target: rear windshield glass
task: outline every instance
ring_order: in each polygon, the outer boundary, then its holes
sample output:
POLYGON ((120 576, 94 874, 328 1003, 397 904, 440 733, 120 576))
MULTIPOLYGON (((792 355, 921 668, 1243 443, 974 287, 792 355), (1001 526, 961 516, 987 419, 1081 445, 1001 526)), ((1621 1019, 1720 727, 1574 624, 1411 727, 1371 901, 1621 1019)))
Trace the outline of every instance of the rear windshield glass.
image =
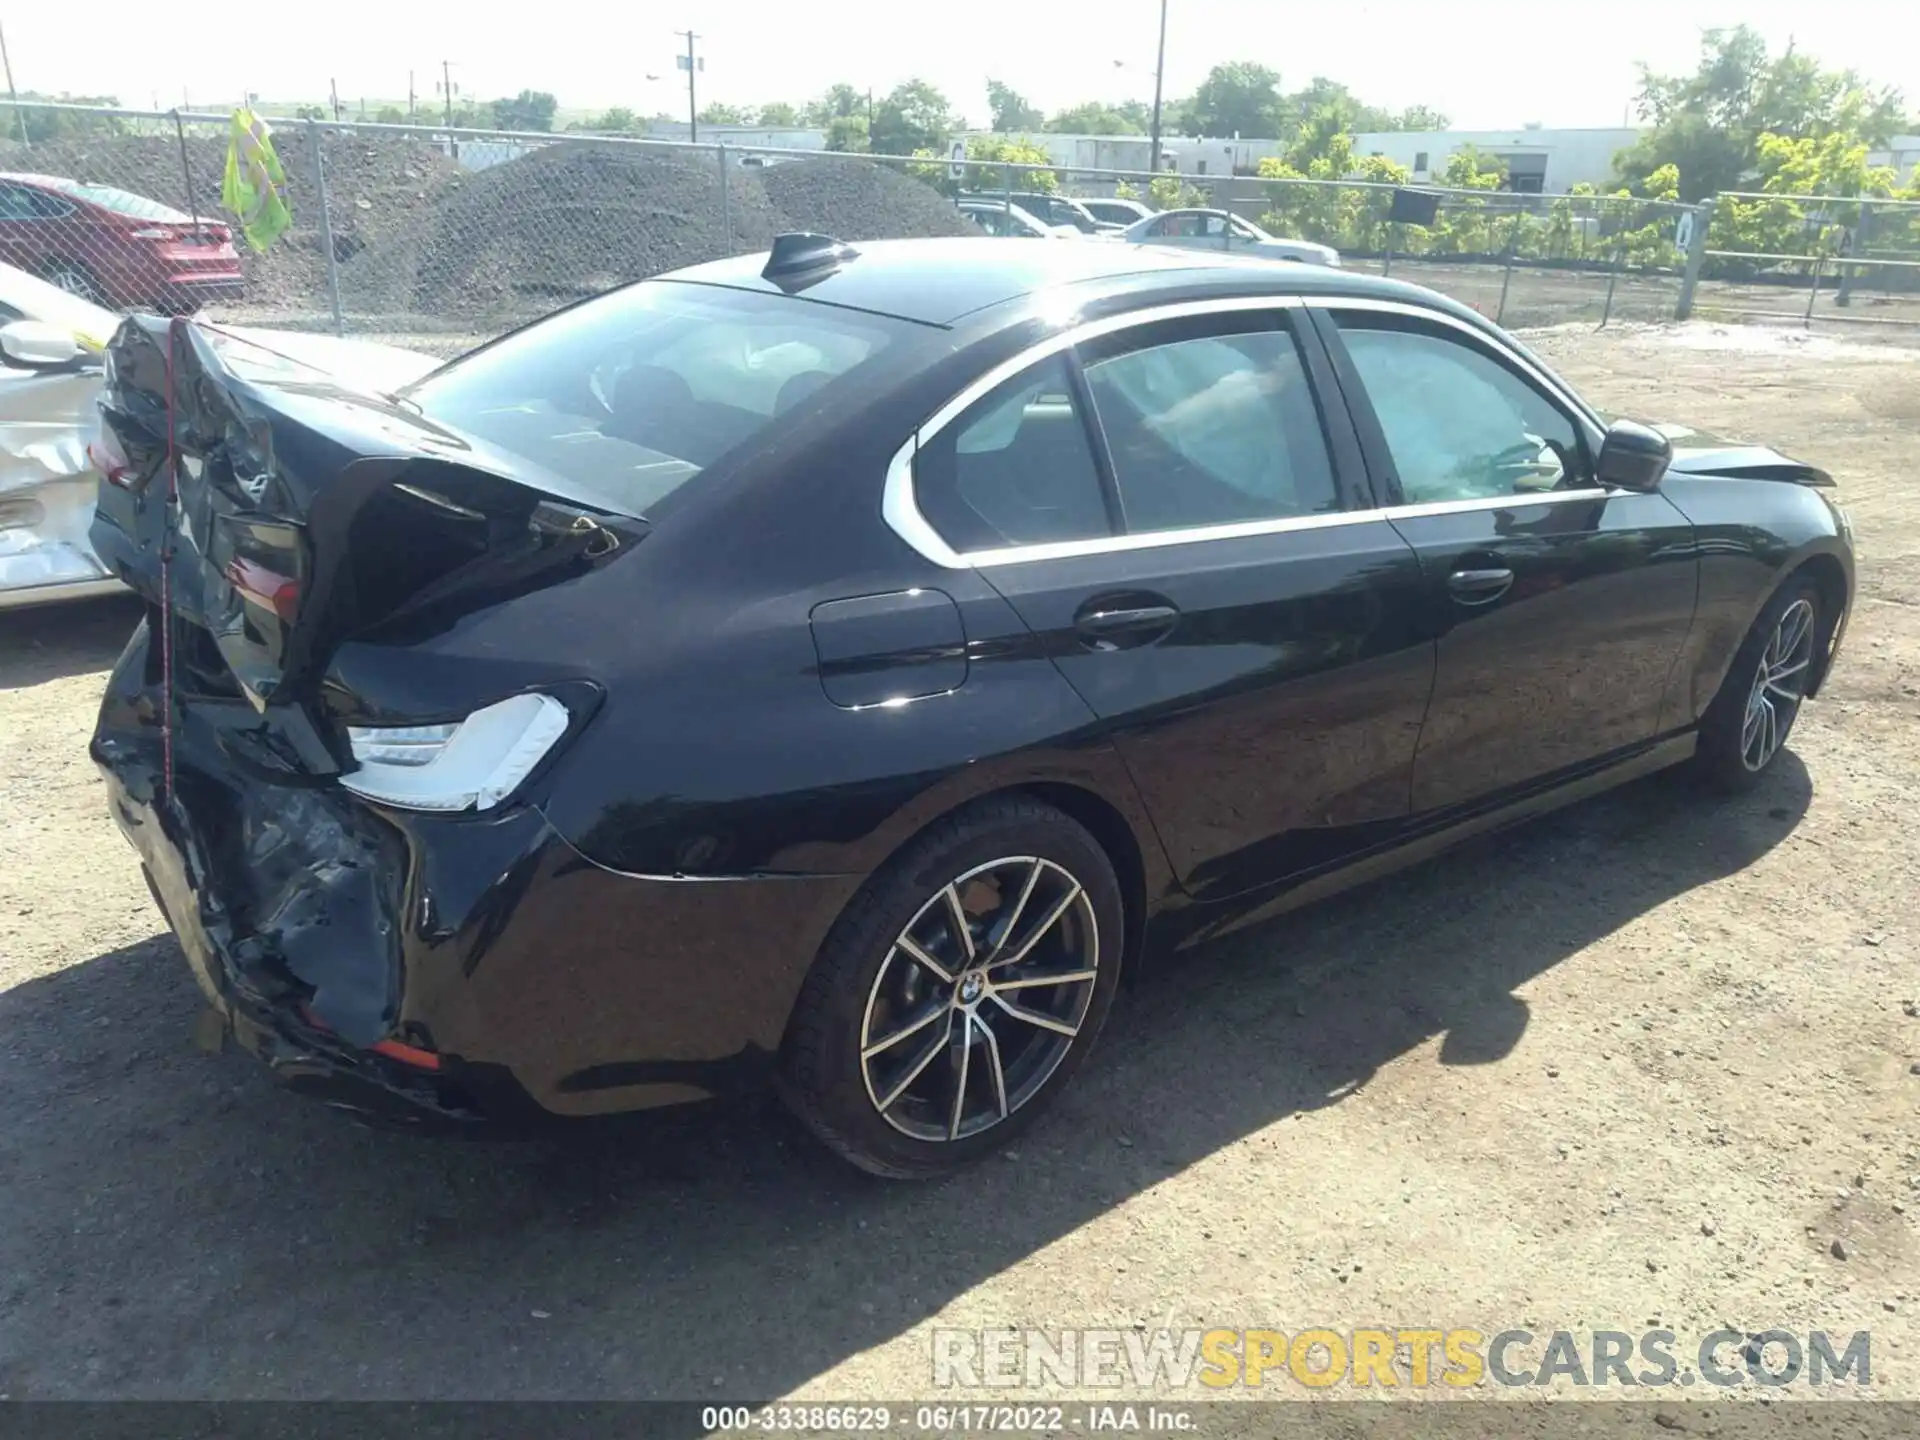
POLYGON ((429 417, 548 470, 639 514, 757 436, 778 420, 839 385, 857 386, 910 324, 779 295, 672 282, 643 282, 562 312, 434 373, 405 393, 429 417))
POLYGON ((56 179, 44 181, 49 187, 127 217, 165 223, 180 224, 192 223, 188 215, 159 202, 118 188, 56 179))

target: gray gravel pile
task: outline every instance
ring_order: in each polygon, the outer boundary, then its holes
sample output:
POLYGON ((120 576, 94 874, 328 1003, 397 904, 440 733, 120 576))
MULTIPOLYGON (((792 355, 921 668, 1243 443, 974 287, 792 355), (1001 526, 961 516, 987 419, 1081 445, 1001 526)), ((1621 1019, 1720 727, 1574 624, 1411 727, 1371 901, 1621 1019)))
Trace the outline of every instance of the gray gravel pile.
POLYGON ((766 168, 760 175, 767 197, 784 222, 781 228, 830 234, 845 240, 977 235, 979 231, 956 210, 952 201, 927 184, 886 165, 866 160, 837 158, 780 163, 766 168))
MULTIPOLYGON (((718 165, 711 157, 610 145, 573 144, 549 147, 470 175, 413 229, 356 258, 341 277, 348 308, 380 306, 427 315, 457 317, 509 316, 540 312, 624 282, 728 253, 718 165)), ((768 247, 776 230, 775 218, 756 175, 735 171, 728 192, 734 250, 768 247)))

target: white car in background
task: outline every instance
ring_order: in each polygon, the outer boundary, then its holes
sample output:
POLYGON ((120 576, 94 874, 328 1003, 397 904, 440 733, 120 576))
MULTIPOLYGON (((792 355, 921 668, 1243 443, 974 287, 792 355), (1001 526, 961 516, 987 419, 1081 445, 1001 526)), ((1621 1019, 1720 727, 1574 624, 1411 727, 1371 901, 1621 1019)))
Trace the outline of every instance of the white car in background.
POLYGON ((1068 225, 1047 225, 1017 203, 1010 206, 1004 201, 962 199, 956 203, 961 213, 989 235, 1011 238, 1078 239, 1081 232, 1068 225))
POLYGON ((1129 242, 1216 251, 1282 261, 1337 267, 1341 264, 1337 249, 1315 242, 1274 236, 1241 217, 1219 209, 1190 208, 1167 211, 1133 223, 1122 234, 1129 242))
POLYGON ((1159 212, 1151 206, 1137 200, 1111 197, 1081 197, 1077 203, 1099 221, 1125 227, 1154 216, 1159 212))
MULTIPOLYGON (((116 592, 122 588, 94 554, 89 538, 99 477, 87 455, 88 440, 96 432, 103 352, 122 316, 8 265, 0 264, 0 610, 116 592)), ((318 370, 337 382, 381 392, 394 390, 440 365, 438 358, 390 346, 307 333, 218 326, 248 366, 259 371, 318 370)))

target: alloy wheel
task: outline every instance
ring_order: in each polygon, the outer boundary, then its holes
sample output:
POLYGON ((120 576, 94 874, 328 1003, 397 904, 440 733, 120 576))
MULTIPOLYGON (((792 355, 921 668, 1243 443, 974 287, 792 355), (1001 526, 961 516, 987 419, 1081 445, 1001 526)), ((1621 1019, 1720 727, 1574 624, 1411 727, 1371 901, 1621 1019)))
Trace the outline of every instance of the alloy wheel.
POLYGON ((1815 611, 1811 602, 1803 597, 1784 610, 1760 659, 1744 713, 1740 747, 1742 764, 1755 773, 1765 768, 1782 746, 1804 696, 1813 651, 1815 611))
POLYGON ((1093 906, 1082 884, 1062 865, 1039 856, 1007 856, 970 869, 929 897, 895 939, 873 982, 862 1021, 860 1040, 861 1071, 870 1102, 891 1127, 919 1141, 946 1142, 977 1135, 1006 1119, 1036 1095, 1072 1049, 1092 999, 1098 974, 1099 936, 1093 906))

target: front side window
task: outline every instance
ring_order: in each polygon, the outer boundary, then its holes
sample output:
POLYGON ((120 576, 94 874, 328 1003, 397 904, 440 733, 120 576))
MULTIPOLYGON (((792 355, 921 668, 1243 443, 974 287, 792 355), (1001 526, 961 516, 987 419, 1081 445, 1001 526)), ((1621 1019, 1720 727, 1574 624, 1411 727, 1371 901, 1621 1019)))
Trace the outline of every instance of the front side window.
POLYGON ((989 392, 918 451, 915 462, 915 496, 924 517, 957 552, 1099 538, 1113 533, 1084 417, 1076 400, 1067 357, 1056 355, 1039 362, 989 392))
POLYGON ((1304 516, 1340 508, 1320 420, 1295 341, 1286 330, 1261 328, 1228 334, 1197 334, 1177 324, 1151 336, 1157 342, 1112 354, 1086 356, 1086 377, 1107 446, 1126 529, 1133 533, 1304 516))
POLYGON ((1464 338, 1455 338, 1439 327, 1372 316, 1338 316, 1345 345, 1380 424, 1405 503, 1416 504, 1533 494, 1583 487, 1591 482, 1584 444, 1576 423, 1538 388, 1464 338))
POLYGON ((402 393, 428 417, 546 469, 632 513, 647 514, 653 504, 753 441, 777 421, 876 372, 886 352, 914 328, 911 323, 777 295, 655 280, 633 285, 551 316, 444 367, 402 393))

